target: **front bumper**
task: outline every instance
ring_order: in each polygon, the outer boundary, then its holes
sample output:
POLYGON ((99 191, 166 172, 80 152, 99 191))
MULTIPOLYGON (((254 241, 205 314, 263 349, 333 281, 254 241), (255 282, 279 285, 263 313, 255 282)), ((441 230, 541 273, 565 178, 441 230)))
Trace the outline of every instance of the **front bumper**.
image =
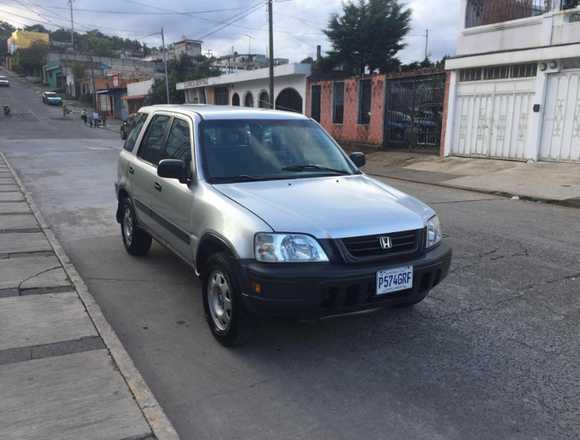
POLYGON ((401 262, 356 264, 349 265, 328 263, 279 265, 259 263, 255 261, 242 261, 240 268, 244 304, 249 311, 261 316, 272 317, 287 316, 291 317, 312 318, 341 314, 420 301, 447 276, 452 258, 452 251, 446 243, 442 243, 434 249, 414 260, 401 262), (414 287, 410 290, 380 296, 376 296, 376 272, 409 265, 414 267, 414 287), (256 284, 260 285, 260 294, 256 293, 256 284))

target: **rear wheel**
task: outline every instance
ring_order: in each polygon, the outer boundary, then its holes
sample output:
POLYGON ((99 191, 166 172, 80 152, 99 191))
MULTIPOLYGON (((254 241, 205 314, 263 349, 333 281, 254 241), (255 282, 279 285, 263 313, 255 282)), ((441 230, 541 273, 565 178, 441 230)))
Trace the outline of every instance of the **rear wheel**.
POLYGON ((250 334, 250 322, 248 314, 243 305, 241 295, 241 290, 235 265, 230 256, 224 253, 219 253, 209 258, 202 275, 203 287, 203 299, 207 322, 214 337, 221 344, 227 347, 231 347, 239 345, 246 341, 250 334))
POLYGON ((152 239, 150 235, 138 227, 134 208, 129 197, 122 200, 122 217, 121 226, 123 242, 128 253, 134 256, 145 256, 149 251, 152 243, 152 239))

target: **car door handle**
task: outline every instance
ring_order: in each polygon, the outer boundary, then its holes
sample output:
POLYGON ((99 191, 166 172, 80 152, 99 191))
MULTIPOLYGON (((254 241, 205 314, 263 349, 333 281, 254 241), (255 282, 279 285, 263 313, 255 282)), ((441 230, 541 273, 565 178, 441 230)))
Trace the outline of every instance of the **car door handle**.
POLYGON ((135 171, 133 167, 129 167, 128 169, 128 173, 132 175, 136 172, 135 171))
POLYGON ((162 186, 158 183, 156 182, 154 185, 155 189, 160 192, 162 191, 162 186))

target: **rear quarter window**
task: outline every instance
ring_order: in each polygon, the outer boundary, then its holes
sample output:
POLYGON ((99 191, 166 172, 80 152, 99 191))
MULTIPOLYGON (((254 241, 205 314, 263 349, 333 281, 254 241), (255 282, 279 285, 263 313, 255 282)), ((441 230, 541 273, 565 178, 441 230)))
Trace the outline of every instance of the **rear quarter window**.
POLYGON ((132 152, 135 146, 137 140, 145 122, 148 116, 146 113, 139 113, 136 117, 134 123, 133 121, 133 126, 125 142, 124 146, 124 150, 132 152))

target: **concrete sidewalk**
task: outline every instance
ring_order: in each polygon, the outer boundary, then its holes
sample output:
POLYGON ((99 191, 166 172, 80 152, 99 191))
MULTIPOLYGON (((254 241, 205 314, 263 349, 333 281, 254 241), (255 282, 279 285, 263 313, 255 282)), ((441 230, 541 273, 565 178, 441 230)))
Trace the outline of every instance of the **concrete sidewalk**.
POLYGON ((416 153, 379 151, 368 154, 365 170, 368 174, 421 183, 493 194, 558 204, 563 206, 580 207, 580 164, 543 162, 528 163, 498 160, 456 158, 441 159, 436 155, 416 153))
POLYGON ((0 439, 64 439, 77 440, 178 439, 176 433, 67 257, 29 198, 22 189, 20 182, 0 153, 0 439))

